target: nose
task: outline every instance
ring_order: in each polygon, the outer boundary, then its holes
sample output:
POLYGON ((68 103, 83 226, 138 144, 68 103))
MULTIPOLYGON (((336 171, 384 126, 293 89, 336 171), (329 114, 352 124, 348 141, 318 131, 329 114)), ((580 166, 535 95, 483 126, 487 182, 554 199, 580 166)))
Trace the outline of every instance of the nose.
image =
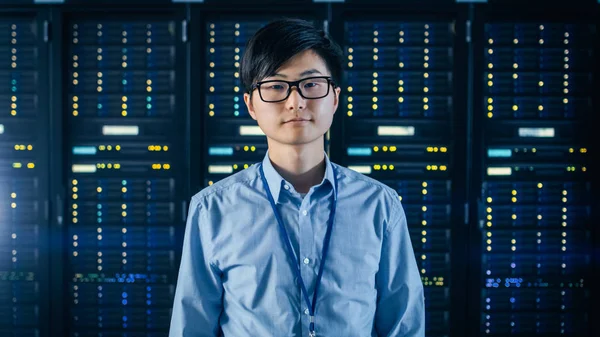
POLYGON ((292 86, 291 91, 289 96, 285 102, 287 110, 294 111, 305 109, 306 101, 300 94, 297 87, 293 87, 292 86))

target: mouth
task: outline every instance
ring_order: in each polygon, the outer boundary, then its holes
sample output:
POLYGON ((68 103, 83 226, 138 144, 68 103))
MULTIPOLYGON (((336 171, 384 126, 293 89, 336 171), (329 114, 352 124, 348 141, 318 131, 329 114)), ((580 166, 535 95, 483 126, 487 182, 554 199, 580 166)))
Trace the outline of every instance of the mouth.
POLYGON ((309 120, 311 119, 296 118, 292 119, 291 119, 284 122, 285 123, 299 123, 311 121, 309 120))

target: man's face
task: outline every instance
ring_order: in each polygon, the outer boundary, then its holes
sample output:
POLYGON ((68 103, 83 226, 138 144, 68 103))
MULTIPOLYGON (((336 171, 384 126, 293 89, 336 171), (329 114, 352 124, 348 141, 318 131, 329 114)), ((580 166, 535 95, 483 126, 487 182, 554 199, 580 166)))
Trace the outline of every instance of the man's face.
MULTIPOLYGON (((340 89, 329 85, 329 93, 325 97, 318 99, 305 99, 299 93, 297 87, 292 87, 290 95, 286 100, 275 103, 264 102, 260 97, 258 89, 253 90, 252 95, 245 94, 244 99, 251 117, 258 122, 259 126, 266 135, 270 146, 283 145, 303 145, 321 141, 323 136, 331 126, 334 114, 338 106, 340 89)), ((276 74, 261 81, 278 80, 294 81, 317 76, 330 76, 325 63, 314 51, 308 50, 292 57, 277 70, 276 74)), ((305 93, 311 88, 312 84, 302 88, 305 93)), ((266 89, 263 89, 263 98, 265 95, 266 89)), ((275 86, 272 90, 280 88, 275 86)))

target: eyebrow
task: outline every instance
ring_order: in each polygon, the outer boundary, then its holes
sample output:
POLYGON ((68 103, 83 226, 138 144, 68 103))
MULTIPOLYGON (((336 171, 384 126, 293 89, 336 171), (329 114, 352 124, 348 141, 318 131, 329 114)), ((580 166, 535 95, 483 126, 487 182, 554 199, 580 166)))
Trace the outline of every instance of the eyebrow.
MULTIPOLYGON (((299 77, 303 77, 308 75, 319 74, 323 75, 322 74, 319 70, 313 68, 313 69, 306 70, 301 73, 300 73, 299 77)), ((279 73, 277 73, 272 76, 275 77, 287 78, 289 76, 279 73)))

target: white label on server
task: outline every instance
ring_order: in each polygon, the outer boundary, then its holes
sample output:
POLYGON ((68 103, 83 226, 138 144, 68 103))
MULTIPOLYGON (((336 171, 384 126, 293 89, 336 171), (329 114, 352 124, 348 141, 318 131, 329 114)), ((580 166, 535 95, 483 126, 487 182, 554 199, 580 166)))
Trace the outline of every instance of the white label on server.
POLYGON ((102 131, 103 135, 110 136, 135 136, 139 135, 139 127, 137 126, 110 125, 104 125, 102 129, 102 131))
POLYGON ((244 126, 240 126, 239 129, 239 134, 242 136, 261 136, 265 135, 263 131, 261 130, 259 126, 252 126, 246 125, 244 126))
POLYGON ((487 175, 490 176, 508 176, 512 174, 512 170, 511 167, 488 167, 487 170, 487 175))
POLYGON ((523 127, 518 129, 518 133, 520 137, 536 137, 551 138, 555 136, 555 129, 553 128, 533 128, 523 127))
POLYGON ((96 171, 96 165, 92 164, 76 164, 72 165, 72 172, 75 173, 95 173, 96 171))
POLYGON ((229 174, 233 173, 233 167, 230 165, 209 165, 208 170, 209 173, 216 174, 229 174))
POLYGON ((370 174, 372 171, 371 166, 365 165, 357 165, 353 166, 348 166, 348 168, 362 174, 370 174))
POLYGON ((0 134, 3 134, 4 132, 4 125, 2 124, 0 124, 0 134))
POLYGON ((379 126, 377 130, 377 134, 380 136, 414 136, 415 132, 415 128, 412 126, 379 126))

